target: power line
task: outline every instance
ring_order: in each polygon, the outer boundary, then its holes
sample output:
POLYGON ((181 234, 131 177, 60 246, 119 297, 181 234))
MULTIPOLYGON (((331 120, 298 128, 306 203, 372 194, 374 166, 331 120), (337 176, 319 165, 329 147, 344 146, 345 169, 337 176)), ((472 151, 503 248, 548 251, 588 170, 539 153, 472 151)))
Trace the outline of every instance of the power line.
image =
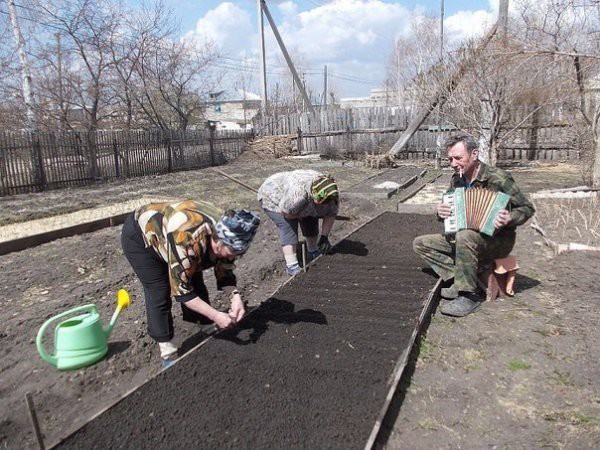
MULTIPOLYGON (((35 19, 30 17, 26 17, 21 15, 17 15, 17 18, 35 23, 40 25, 58 30, 63 32, 63 29, 52 24, 35 19)), ((39 11, 31 7, 15 3, 15 7, 19 8, 39 14, 44 14, 39 11)), ((4 11, 0 10, 0 13, 3 14, 8 15, 8 13, 4 11)))
MULTIPOLYGON (((347 81, 351 81, 359 83, 370 84, 376 83, 376 81, 355 76, 343 73, 328 71, 328 75, 330 75, 336 78, 344 79, 347 81)), ((299 71, 306 75, 322 75, 322 70, 312 67, 308 67, 298 66, 299 71)), ((223 56, 219 59, 223 59, 236 62, 248 62, 248 60, 237 58, 223 56)), ((275 65, 271 64, 270 66, 275 68, 286 69, 286 66, 280 65, 275 65)), ((250 59, 250 65, 255 63, 254 59, 250 59)))
MULTIPOLYGON (((215 66, 225 69, 255 74, 259 72, 259 67, 250 67, 258 63, 253 57, 251 60, 223 56, 218 59, 221 59, 243 64, 233 64, 225 62, 216 63, 215 66)), ((328 71, 328 76, 350 82, 367 85, 371 84, 375 84, 375 81, 357 77, 351 75, 328 71)), ((19 15, 17 18, 28 21, 59 31, 64 31, 63 29, 52 24, 29 17, 19 15)), ((322 71, 313 67, 303 67, 299 66, 299 70, 306 75, 321 75, 322 71)), ((34 12, 39 12, 34 9, 24 5, 19 5, 15 4, 17 7, 34 12)), ((271 64, 271 68, 285 70, 287 66, 281 65, 277 65, 271 64)), ((282 73, 271 70, 267 72, 271 75, 282 75, 282 73)), ((9 15, 6 11, 0 10, 0 14, 9 15)), ((315 2, 310 2, 314 4, 315 2)))

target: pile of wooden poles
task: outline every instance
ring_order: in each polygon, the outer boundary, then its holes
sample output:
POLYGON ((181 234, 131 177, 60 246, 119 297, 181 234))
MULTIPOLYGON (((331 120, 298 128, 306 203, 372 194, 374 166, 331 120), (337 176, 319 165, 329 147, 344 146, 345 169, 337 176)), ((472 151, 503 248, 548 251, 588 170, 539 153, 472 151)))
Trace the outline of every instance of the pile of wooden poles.
POLYGON ((267 136, 258 138, 251 142, 249 151, 253 154, 277 158, 294 155, 298 153, 295 141, 298 135, 292 134, 287 135, 267 136))

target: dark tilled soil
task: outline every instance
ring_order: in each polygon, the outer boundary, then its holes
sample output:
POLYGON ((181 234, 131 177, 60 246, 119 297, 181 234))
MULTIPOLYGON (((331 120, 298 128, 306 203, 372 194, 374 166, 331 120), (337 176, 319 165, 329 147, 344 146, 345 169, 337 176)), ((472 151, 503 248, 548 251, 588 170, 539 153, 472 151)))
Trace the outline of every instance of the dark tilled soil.
POLYGON ((385 213, 352 234, 336 246, 334 252, 319 259, 304 273, 286 284, 247 318, 240 329, 221 334, 146 384, 63 442, 59 448, 141 448, 148 447, 183 448, 362 448, 369 437, 389 389, 389 381, 397 361, 411 342, 412 333, 434 280, 419 269, 420 263, 412 251, 412 241, 417 232, 435 228, 428 216, 385 213), (396 238, 391 242, 384 238, 393 233, 396 238))
MULTIPOLYGON (((89 420, 92 416, 156 374, 159 369, 158 349, 147 333, 142 289, 122 253, 119 242, 120 226, 61 239, 21 251, 0 256, 0 318, 0 448, 35 448, 36 443, 25 402, 25 392, 31 392, 46 444, 50 446, 89 420), (92 366, 74 371, 59 371, 40 359, 35 344, 36 332, 46 320, 73 307, 90 303, 96 303, 105 326, 114 310, 116 290, 126 288, 131 293, 132 305, 122 312, 110 337, 108 356, 92 366)), ((85 188, 2 198, 0 216, 25 212, 27 217, 38 218, 38 210, 49 214, 48 205, 55 205, 60 210, 76 210, 83 205, 103 206, 142 197, 151 192, 158 196, 172 196, 205 199, 221 206, 234 205, 256 208, 256 194, 207 169, 85 188)), ((248 253, 237 262, 238 287, 252 306, 262 303, 287 279, 275 225, 263 215, 263 221, 248 253)), ((279 170, 308 167, 333 173, 343 189, 378 172, 326 161, 269 160, 227 166, 222 169, 252 186, 258 186, 269 175, 279 170)), ((378 206, 364 199, 343 200, 342 214, 349 216, 350 220, 336 222, 332 234, 332 242, 336 242, 379 213, 378 206)), ((184 354, 205 338, 196 326, 182 321, 179 309, 173 306, 176 342, 184 354)), ((205 277, 213 304, 222 309, 229 307, 217 293, 212 272, 208 271, 205 277)), ((52 336, 48 334, 46 348, 52 353, 52 336)))
MULTIPOLYGON (((478 448, 598 448, 600 437, 600 391, 596 380, 600 371, 600 291, 597 286, 600 253, 577 251, 555 256, 529 225, 520 227, 514 252, 520 263, 515 296, 485 304, 477 313, 462 319, 450 319, 436 312, 413 354, 415 359, 405 368, 403 381, 378 441, 387 449, 478 448)), ((142 290, 122 255, 118 241, 119 227, 55 241, 0 257, 0 448, 37 448, 25 401, 25 392, 32 393, 46 445, 56 443, 131 390, 157 375, 159 350, 147 335, 142 290), (96 303, 105 324, 114 310, 116 289, 128 288, 134 303, 122 313, 110 338, 108 357, 88 368, 62 373, 40 359, 33 339, 45 319, 83 303, 96 303)), ((201 198, 223 206, 256 207, 255 194, 209 169, 82 188, 0 198, 0 223, 10 223, 152 196, 201 198)), ((253 306, 265 301, 287 278, 274 224, 265 219, 247 255, 237 263, 240 289, 253 306)), ((571 242, 600 246, 598 201, 538 199, 538 218, 549 238, 562 245, 571 242)), ((265 177, 277 171, 303 167, 332 172, 340 184, 342 193, 380 173, 346 161, 262 160, 233 163, 221 169, 257 188, 265 177)), ((518 165, 509 169, 527 194, 541 189, 564 188, 582 185, 579 166, 552 162, 518 165)), ((388 200, 343 196, 341 213, 351 220, 335 222, 331 240, 335 243, 383 210, 394 210, 402 192, 388 200)), ((196 326, 182 321, 178 308, 173 308, 177 342, 184 354, 205 337, 196 326)), ((439 201, 439 193, 429 185, 410 201, 433 203, 439 201)), ((198 422, 214 413, 233 418, 237 411, 221 404, 216 412, 203 410, 198 422)), ((227 308, 215 292, 213 275, 205 274, 214 303, 227 308)), ((236 374, 225 372, 231 381, 227 389, 235 390, 244 382, 236 374)), ((360 242, 351 244, 356 259, 365 251, 360 242)), ((244 406, 240 411, 262 417, 265 412, 244 406)), ((323 306, 318 309, 330 319, 336 314, 323 306)), ((433 205, 423 205, 433 224, 433 205)), ((435 184, 448 185, 448 171, 435 184)), ((305 285, 307 295, 317 296, 321 293, 305 285)), ((241 351, 257 345, 231 346, 241 351)), ((393 243, 396 234, 390 233, 387 240, 393 243)), ((158 447, 149 441, 144 447, 158 447)))

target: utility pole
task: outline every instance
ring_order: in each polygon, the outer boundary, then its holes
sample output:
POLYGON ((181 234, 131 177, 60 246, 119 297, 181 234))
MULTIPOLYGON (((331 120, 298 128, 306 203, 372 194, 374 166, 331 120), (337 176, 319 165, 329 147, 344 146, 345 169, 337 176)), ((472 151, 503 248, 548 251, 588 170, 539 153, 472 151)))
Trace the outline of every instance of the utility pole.
POLYGON ((262 92, 261 103, 261 110, 263 118, 266 114, 267 108, 267 89, 266 70, 265 49, 264 26, 264 21, 261 3, 262 0, 257 0, 258 32, 259 30, 259 43, 261 71, 261 88, 262 92))
POLYGON ((500 35, 502 39, 505 39, 507 34, 508 14, 509 0, 500 0, 499 5, 499 13, 498 22, 500 35))
POLYGON ((278 43, 294 79, 302 95, 304 101, 311 113, 314 113, 314 109, 308 96, 301 80, 294 66, 285 46, 274 21, 266 4, 265 0, 259 0, 263 11, 270 25, 274 35, 278 43))
POLYGON ((323 106, 326 111, 327 108, 327 77, 328 79, 327 72, 327 65, 325 65, 324 68, 324 83, 323 102, 323 106))
POLYGON ((400 46, 398 41, 396 41, 395 49, 396 55, 396 65, 397 63, 396 72, 396 78, 397 100, 399 109, 402 105, 401 96, 401 88, 400 65, 400 46))
POLYGON ((62 58, 61 37, 59 32, 55 33, 57 52, 57 72, 58 78, 59 100, 59 129, 62 131, 66 129, 67 119, 67 112, 65 108, 64 94, 62 72, 62 58))
POLYGON ((444 17, 445 15, 444 0, 441 0, 440 11, 440 59, 443 63, 444 40, 444 17))
MULTIPOLYGON (((438 130, 436 142, 436 153, 435 166, 437 170, 441 167, 442 149, 443 134, 442 127, 442 107, 443 105, 441 101, 438 106, 438 115, 437 119, 438 125, 438 130)), ((440 44, 439 53, 440 65, 443 72, 445 68, 444 63, 444 55, 443 51, 444 45, 444 0, 440 0, 440 44)))
POLYGON ((23 36, 21 32, 16 11, 14 0, 7 0, 7 4, 10 18, 13 29, 14 38, 21 66, 21 70, 23 86, 23 94, 26 110, 26 129, 31 132, 37 131, 37 122, 35 108, 35 102, 32 83, 32 79, 25 49, 25 44, 23 36))

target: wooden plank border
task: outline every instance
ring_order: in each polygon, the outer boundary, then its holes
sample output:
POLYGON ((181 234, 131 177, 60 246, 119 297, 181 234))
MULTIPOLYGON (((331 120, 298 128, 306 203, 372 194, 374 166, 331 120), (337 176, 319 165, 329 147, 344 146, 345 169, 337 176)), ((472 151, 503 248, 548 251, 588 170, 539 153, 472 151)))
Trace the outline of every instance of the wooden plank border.
POLYGON ((379 435, 385 418, 387 414, 409 359, 418 336, 421 334, 423 325, 427 320, 437 302, 439 302, 442 282, 441 277, 436 283, 425 302, 424 307, 420 315, 412 334, 408 345, 397 362, 389 383, 390 388, 370 436, 365 446, 365 450, 370 450, 374 448, 377 439, 379 435))
POLYGON ((0 256, 9 253, 19 251, 53 241, 54 240, 66 237, 93 232, 101 229, 115 226, 124 223, 125 219, 132 211, 110 216, 92 221, 29 236, 8 241, 0 242, 0 256))

